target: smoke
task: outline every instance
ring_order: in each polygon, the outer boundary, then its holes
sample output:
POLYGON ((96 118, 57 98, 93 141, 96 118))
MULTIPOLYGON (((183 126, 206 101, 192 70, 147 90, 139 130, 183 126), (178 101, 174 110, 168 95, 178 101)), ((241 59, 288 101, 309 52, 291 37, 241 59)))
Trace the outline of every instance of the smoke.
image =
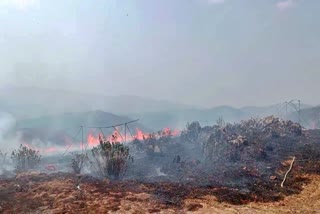
POLYGON ((284 10, 293 6, 294 4, 293 0, 284 0, 286 1, 281 1, 277 3, 276 4, 277 8, 281 10, 284 10))
POLYGON ((7 151, 17 144, 17 136, 10 136, 10 132, 11 134, 14 129, 16 124, 16 120, 11 114, 4 112, 0 112, 0 150, 5 151, 7 151))
POLYGON ((24 11, 25 11, 33 7, 37 4, 38 4, 38 0, 1 0, 0 3, 0 8, 13 8, 17 10, 24 11))
POLYGON ((16 121, 14 117, 11 114, 3 112, 0 112, 0 136, 4 136, 2 135, 6 133, 4 132, 7 132, 14 127, 16 121))
POLYGON ((0 112, 0 162, 1 166, 0 167, 0 175, 2 175, 5 171, 8 176, 10 176, 10 173, 8 173, 8 169, 13 170, 12 166, 9 162, 9 155, 12 149, 16 147, 17 144, 18 146, 18 139, 14 134, 12 137, 11 133, 13 133, 15 127, 16 121, 14 117, 10 114, 5 112, 0 112))

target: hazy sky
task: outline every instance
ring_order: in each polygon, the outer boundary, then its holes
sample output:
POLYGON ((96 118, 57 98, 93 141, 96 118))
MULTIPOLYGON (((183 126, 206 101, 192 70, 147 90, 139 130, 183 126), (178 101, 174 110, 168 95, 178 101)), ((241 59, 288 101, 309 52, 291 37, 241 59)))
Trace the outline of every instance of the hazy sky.
POLYGON ((170 100, 188 104, 207 106, 228 105, 240 106, 249 105, 262 105, 276 103, 298 97, 305 103, 320 104, 320 99, 317 94, 320 90, 320 0, 104 0, 79 1, 65 0, 0 0, 0 86, 15 85, 32 86, 98 92, 108 95, 120 95, 129 94, 170 100))

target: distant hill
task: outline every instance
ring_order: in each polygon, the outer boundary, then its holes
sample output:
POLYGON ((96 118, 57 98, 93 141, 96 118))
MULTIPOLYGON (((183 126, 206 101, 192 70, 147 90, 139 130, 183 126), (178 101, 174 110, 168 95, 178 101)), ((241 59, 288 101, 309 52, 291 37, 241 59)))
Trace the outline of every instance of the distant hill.
MULTIPOLYGON (((270 115, 274 115, 279 117, 283 117, 293 114, 288 119, 295 119, 292 109, 288 109, 288 113, 284 116, 285 109, 283 104, 278 104, 260 107, 252 106, 237 108, 229 106, 220 106, 206 109, 202 108, 189 106, 163 100, 158 100, 133 96, 107 96, 99 94, 94 94, 74 92, 59 90, 32 88, 7 88, 0 91, 0 112, 6 112, 10 113, 19 120, 31 126, 41 127, 45 128, 49 124, 56 124, 67 127, 90 122, 89 118, 93 118, 94 123, 99 123, 99 118, 101 115, 103 123, 110 120, 110 124, 114 124, 114 122, 126 120, 129 118, 139 118, 141 124, 152 130, 159 130, 165 127, 174 128, 184 128, 188 122, 198 121, 203 125, 212 125, 221 117, 228 122, 235 122, 252 117, 262 117, 270 115), (111 115, 106 116, 107 112, 111 112, 117 115, 128 115, 122 120, 118 118, 113 120, 111 115), (34 120, 26 120, 26 119, 38 118, 34 120), (64 114, 66 112, 72 112, 74 113, 64 114), (83 115, 85 111, 89 115, 83 115), (96 118, 93 114, 99 115, 96 118), (97 113, 97 109, 102 111, 97 113)), ((311 106, 302 104, 301 108, 310 108, 311 106)), ((305 116, 307 118, 312 116, 305 116)), ((305 114, 310 115, 310 113, 305 114)))
MULTIPOLYGON (((17 122, 17 126, 21 128, 34 128, 43 129, 62 130, 66 130, 74 128, 78 128, 81 126, 87 126, 91 127, 100 126, 105 127, 123 123, 134 120, 130 118, 123 116, 119 116, 111 113, 100 111, 91 111, 89 112, 85 112, 67 113, 51 116, 45 116, 33 119, 29 119, 21 120, 17 122)), ((141 124, 142 123, 136 122, 129 125, 134 128, 138 128, 142 130, 146 130, 148 129, 141 124)))
MULTIPOLYGON (((262 107, 250 107, 236 108, 228 106, 221 106, 208 109, 187 109, 175 111, 157 112, 146 113, 140 114, 133 114, 130 116, 140 118, 143 124, 154 129, 158 129, 162 127, 177 128, 184 128, 188 122, 199 121, 202 126, 211 125, 215 124, 218 119, 221 118, 227 122, 231 123, 236 122, 254 117, 263 117, 267 116, 272 115, 283 118, 285 117, 285 108, 283 104, 279 104, 270 106, 262 107)), ((288 108, 288 115, 292 114, 293 110, 288 108)))
POLYGON ((99 94, 82 93, 60 90, 59 89, 55 90, 39 88, 6 88, 0 90, 0 112, 8 112, 18 118, 32 118, 41 116, 57 114, 67 112, 78 112, 93 111, 98 109, 107 112, 111 112, 117 114, 122 114, 148 112, 171 111, 188 108, 189 106, 162 100, 157 100, 135 96, 107 96, 99 94))
POLYGON ((188 109, 176 111, 158 112, 147 113, 141 114, 135 114, 131 116, 140 118, 146 126, 151 127, 154 129, 158 129, 162 127, 177 128, 184 128, 187 123, 194 121, 199 121, 203 126, 207 125, 211 125, 215 123, 221 117, 226 121, 231 122, 235 122, 244 119, 248 117, 248 115, 240 109, 235 108, 228 106, 220 106, 215 108, 205 109, 188 109))

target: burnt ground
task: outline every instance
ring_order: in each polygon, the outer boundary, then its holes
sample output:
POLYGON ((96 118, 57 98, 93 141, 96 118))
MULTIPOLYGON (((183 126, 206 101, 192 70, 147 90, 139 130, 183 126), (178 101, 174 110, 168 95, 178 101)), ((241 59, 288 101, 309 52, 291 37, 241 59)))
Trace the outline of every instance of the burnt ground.
POLYGON ((304 174, 308 169, 314 170, 314 165, 305 165, 297 163, 294 167, 285 184, 284 188, 279 187, 281 181, 277 180, 270 183, 256 182, 247 188, 251 191, 244 191, 227 187, 211 185, 207 186, 196 186, 192 184, 186 184, 159 182, 152 183, 132 181, 118 181, 101 180, 88 176, 79 176, 67 173, 42 174, 36 172, 17 175, 14 179, 0 179, 0 213, 114 213, 167 213, 206 212, 210 213, 215 211, 226 212, 231 210, 244 213, 251 212, 265 212, 270 210, 289 212, 294 204, 296 210, 311 212, 319 210, 320 205, 317 201, 320 196, 320 175, 314 174, 304 174), (305 204, 311 204, 308 209, 305 204))
MULTIPOLYGON (((122 181, 101 180, 88 175, 80 175, 58 172, 50 174, 33 172, 19 174, 12 178, 0 177, 0 213, 186 213, 190 212, 205 213, 317 213, 320 209, 320 130, 307 130, 300 136, 290 137, 265 137, 258 144, 255 139, 246 144, 240 145, 233 145, 226 150, 221 150, 223 155, 212 161, 205 164, 199 164, 195 161, 186 162, 170 165, 164 172, 170 175, 175 175, 173 180, 158 176, 151 179, 144 179, 129 177, 122 181), (280 185, 285 173, 289 168, 293 156, 297 157, 282 189, 280 185), (218 158, 222 158, 227 157, 220 163, 218 158), (238 155, 235 161, 234 154, 238 155), (244 149, 239 153, 239 149, 244 149), (214 167, 209 166, 214 163, 214 167)), ((151 160, 143 158, 138 164, 149 160, 152 164, 157 163, 158 159, 151 160)), ((167 146, 171 143, 156 142, 163 151, 162 144, 167 146)), ((167 150, 173 150, 171 145, 167 150)), ((148 165, 141 165, 142 169, 148 165)))

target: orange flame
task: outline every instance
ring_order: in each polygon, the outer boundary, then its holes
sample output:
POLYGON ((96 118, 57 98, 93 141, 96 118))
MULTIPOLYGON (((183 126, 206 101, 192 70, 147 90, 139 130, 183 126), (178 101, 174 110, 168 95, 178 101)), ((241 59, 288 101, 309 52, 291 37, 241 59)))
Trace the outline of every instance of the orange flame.
MULTIPOLYGON (((110 135, 105 138, 109 141, 116 142, 122 142, 125 140, 128 142, 132 141, 136 139, 141 140, 143 140, 151 138, 152 134, 148 133, 144 133, 142 130, 138 129, 136 129, 136 134, 132 136, 120 136, 119 132, 120 131, 116 130, 110 135)), ((179 130, 171 130, 170 128, 166 128, 160 132, 153 135, 156 138, 172 136, 177 136, 181 133, 180 132, 179 130)), ((98 136, 94 136, 94 134, 90 133, 89 133, 87 137, 87 141, 89 146, 97 146, 99 143, 100 142, 99 137, 101 137, 100 135, 98 136)))
POLYGON ((91 146, 95 146, 99 144, 99 136, 97 139, 93 134, 89 133, 87 139, 88 145, 91 146))
MULTIPOLYGON (((136 131, 135 135, 132 136, 127 133, 124 137, 118 129, 114 130, 112 134, 108 136, 106 136, 106 140, 110 141, 111 142, 130 142, 136 139, 139 140, 145 140, 150 138, 153 137, 157 138, 173 136, 177 136, 181 133, 180 132, 179 130, 172 130, 169 128, 165 128, 161 131, 157 133, 153 134, 149 133, 146 133, 141 130, 137 128, 136 131)), ((39 147, 29 144, 25 142, 22 142, 23 145, 30 149, 32 149, 38 151, 42 154, 46 154, 60 152, 65 152, 66 148, 70 148, 72 145, 76 145, 73 143, 71 139, 66 137, 64 140, 65 140, 65 146, 67 147, 46 147, 48 148, 39 147)), ((101 134, 96 135, 91 132, 90 132, 87 137, 87 141, 86 146, 91 147, 97 146, 100 142, 101 134)), ((83 148, 80 142, 78 145, 80 145, 80 149, 84 149, 83 148)))

